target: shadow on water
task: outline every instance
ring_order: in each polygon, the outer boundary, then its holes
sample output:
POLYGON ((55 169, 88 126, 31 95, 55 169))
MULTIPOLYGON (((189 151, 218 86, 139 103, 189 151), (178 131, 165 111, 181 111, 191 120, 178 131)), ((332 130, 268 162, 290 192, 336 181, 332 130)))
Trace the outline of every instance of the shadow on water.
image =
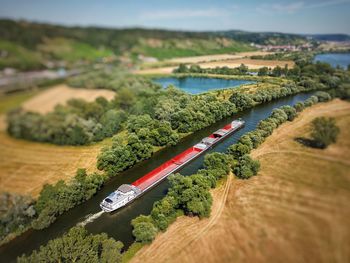
MULTIPOLYGON (((311 93, 303 93, 276 100, 272 102, 257 106, 252 109, 244 111, 222 120, 183 139, 177 146, 165 148, 152 156, 152 158, 141 163, 111 179, 98 193, 89 200, 65 213, 58 218, 49 228, 42 230, 30 230, 2 247, 0 247, 0 257, 2 262, 14 262, 17 256, 28 253, 46 243, 51 239, 55 238, 63 234, 70 228, 76 225, 84 225, 87 230, 92 233, 99 233, 104 232, 115 239, 123 242, 126 248, 133 242, 132 231, 130 223, 132 219, 141 214, 149 214, 155 201, 159 200, 166 194, 169 184, 166 179, 162 182, 129 205, 111 214, 100 212, 99 204, 102 199, 120 185, 124 183, 130 183, 141 177, 145 174, 171 158, 197 143, 203 138, 225 125, 234 119, 241 118, 246 121, 246 125, 207 152, 224 152, 229 146, 237 141, 242 134, 254 129, 259 121, 269 116, 273 109, 285 105, 294 105, 296 102, 305 100, 313 94, 311 93)), ((202 167, 204 155, 197 159, 187 165, 178 172, 184 175, 189 175, 194 173, 202 167)))

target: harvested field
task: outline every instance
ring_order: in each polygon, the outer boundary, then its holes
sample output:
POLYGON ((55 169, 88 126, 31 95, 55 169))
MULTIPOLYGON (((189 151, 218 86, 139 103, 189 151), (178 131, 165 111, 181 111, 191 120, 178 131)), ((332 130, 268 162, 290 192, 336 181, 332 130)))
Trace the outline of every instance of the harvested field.
MULTIPOLYGON (((289 68, 294 68, 294 61, 267 60, 257 59, 250 59, 246 54, 255 55, 266 55, 268 52, 246 52, 244 53, 238 53, 242 55, 215 55, 216 59, 204 59, 207 57, 211 57, 213 56, 197 57, 192 57, 176 59, 176 60, 180 60, 178 64, 182 63, 193 64, 197 64, 203 68, 227 67, 232 68, 238 67, 242 64, 246 65, 250 69, 258 69, 264 67, 273 68, 277 66, 283 67, 287 64, 289 68), (221 59, 218 57, 221 56, 221 59)), ((176 64, 174 65, 173 63, 178 63, 171 60, 171 65, 158 67, 150 67, 134 71, 134 73, 139 74, 168 74, 172 73, 174 69, 178 67, 176 64)))
POLYGON ((262 56, 270 54, 273 54, 274 52, 257 51, 254 51, 250 52, 241 52, 233 54, 224 54, 214 55, 198 56, 190 57, 176 58, 167 60, 167 62, 182 63, 198 63, 203 62, 218 61, 223 60, 236 59, 253 56, 262 56))
POLYGON ((290 68, 294 67, 294 63, 293 61, 289 61, 267 60, 261 60, 255 59, 243 58, 241 59, 235 59, 223 61, 219 61, 204 63, 200 63, 199 65, 203 68, 209 68, 222 67, 226 66, 230 68, 233 68, 238 67, 242 64, 246 65, 249 69, 258 69, 262 67, 274 68, 274 67, 278 66, 283 67, 287 64, 289 69, 290 68))
POLYGON ((59 104, 63 104, 70 99, 74 98, 83 99, 87 101, 94 101, 97 97, 102 96, 109 100, 115 96, 115 92, 109 90, 97 89, 91 89, 71 88, 66 85, 62 84, 63 85, 58 85, 44 91, 24 102, 22 105, 25 110, 38 112, 41 113, 46 113, 53 110, 55 106, 59 104))
POLYGON ((331 102, 319 104, 307 109, 295 121, 283 124, 251 155, 261 161, 261 168, 259 175, 249 180, 239 180, 229 177, 225 185, 213 191, 214 202, 210 218, 201 220, 196 218, 180 217, 169 228, 165 233, 161 233, 151 245, 144 246, 130 262, 350 262, 350 227, 348 221, 350 214, 350 162, 348 158, 350 154, 350 102, 335 100, 331 102), (307 148, 294 141, 295 137, 307 136, 310 121, 319 116, 334 116, 341 131, 338 142, 324 150, 307 148))
POLYGON ((45 183, 55 183, 61 179, 66 180, 72 178, 75 174, 77 168, 86 168, 90 172, 96 171, 96 158, 103 144, 106 144, 107 141, 90 146, 57 146, 48 144, 38 143, 15 139, 7 135, 4 131, 0 131, 0 192, 4 191, 30 195, 36 197, 45 183))

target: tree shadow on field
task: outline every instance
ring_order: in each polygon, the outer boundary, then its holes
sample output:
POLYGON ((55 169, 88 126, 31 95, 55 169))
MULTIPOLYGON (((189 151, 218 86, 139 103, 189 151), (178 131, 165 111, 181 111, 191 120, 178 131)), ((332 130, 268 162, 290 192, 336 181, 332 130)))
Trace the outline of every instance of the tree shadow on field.
POLYGON ((304 146, 314 148, 320 149, 324 149, 325 148, 324 144, 321 143, 315 140, 307 138, 301 137, 296 137, 298 138, 293 139, 297 142, 303 145, 304 146))

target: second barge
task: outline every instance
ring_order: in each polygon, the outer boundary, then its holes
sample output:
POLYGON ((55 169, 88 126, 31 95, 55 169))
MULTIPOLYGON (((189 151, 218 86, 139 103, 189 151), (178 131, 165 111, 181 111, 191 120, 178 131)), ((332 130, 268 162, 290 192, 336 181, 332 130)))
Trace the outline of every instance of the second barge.
POLYGON ((131 184, 122 184, 119 188, 104 199, 100 204, 101 209, 106 212, 112 212, 122 207, 131 202, 167 177, 177 171, 190 162, 201 155, 213 146, 237 130, 244 126, 245 122, 239 119, 233 121, 204 139, 199 143, 188 149, 151 171, 131 184))

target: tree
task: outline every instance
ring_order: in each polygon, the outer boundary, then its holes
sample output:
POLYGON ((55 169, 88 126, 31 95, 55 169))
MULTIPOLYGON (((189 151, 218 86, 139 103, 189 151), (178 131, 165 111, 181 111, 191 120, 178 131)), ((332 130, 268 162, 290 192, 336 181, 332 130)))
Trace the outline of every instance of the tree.
POLYGON ((318 117, 312 121, 312 130, 311 135, 312 139, 316 142, 317 146, 321 148, 326 148, 329 144, 334 143, 336 142, 337 138, 338 135, 340 131, 338 127, 336 126, 336 122, 334 118, 318 117))
POLYGON ((282 75, 283 71, 283 69, 279 66, 277 66, 273 68, 272 72, 272 76, 276 77, 280 77, 282 75))
POLYGON ((297 116, 297 112, 295 108, 288 105, 286 105, 279 108, 281 109, 287 114, 288 120, 289 121, 295 120, 293 119, 297 116))
POLYGON ((237 177, 241 179, 247 179, 257 174, 257 173, 260 168, 260 164, 258 160, 254 160, 248 155, 244 155, 238 159, 238 163, 236 164, 234 168, 234 172, 237 177))
POLYGON ((140 223, 135 223, 134 228, 132 232, 137 242, 148 243, 152 242, 158 232, 157 229, 152 223, 148 222, 138 222, 140 223))
POLYGON ((222 170, 228 174, 229 170, 229 160, 227 155, 223 153, 213 152, 215 153, 206 154, 204 160, 204 167, 209 170, 222 170))
POLYGON ((254 100, 247 94, 242 93, 238 92, 235 92, 230 98, 229 100, 234 104, 239 111, 241 111, 249 108, 253 106, 254 102, 254 100))
POLYGON ((34 251, 30 256, 23 256, 17 259, 19 263, 54 262, 91 262, 116 263, 121 262, 121 250, 123 245, 120 241, 116 241, 112 238, 108 238, 107 234, 98 234, 96 235, 88 234, 86 230, 82 227, 73 227, 63 236, 49 241, 46 246, 41 246, 39 250, 34 251))
POLYGON ((299 112, 303 111, 305 107, 303 102, 298 102, 294 105, 294 109, 295 108, 297 112, 299 112))
POLYGON ((258 75, 259 76, 267 76, 269 72, 269 71, 268 67, 261 67, 263 68, 259 68, 258 75))
POLYGON ((313 95, 317 97, 319 102, 325 102, 331 100, 331 97, 329 93, 323 91, 319 91, 317 92, 313 95))
POLYGON ((249 153, 251 149, 246 145, 241 143, 237 143, 228 147, 227 152, 228 154, 232 155, 234 159, 237 159, 244 155, 249 153))

